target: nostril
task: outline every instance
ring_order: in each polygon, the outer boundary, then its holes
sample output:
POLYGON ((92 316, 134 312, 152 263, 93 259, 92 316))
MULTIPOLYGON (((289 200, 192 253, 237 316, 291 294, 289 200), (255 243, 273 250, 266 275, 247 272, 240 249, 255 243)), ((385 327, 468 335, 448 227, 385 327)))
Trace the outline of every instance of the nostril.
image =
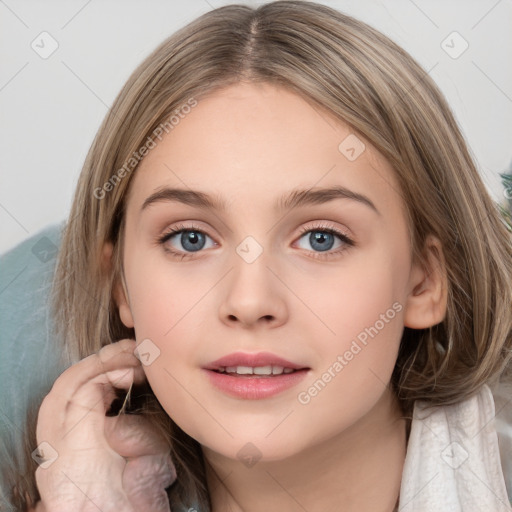
MULTIPOLYGON (((261 317, 261 319, 267 322, 271 322, 275 321, 275 317, 272 315, 265 315, 261 317)), ((236 321, 240 320, 238 317, 232 314, 230 314, 226 317, 231 321, 236 321)))

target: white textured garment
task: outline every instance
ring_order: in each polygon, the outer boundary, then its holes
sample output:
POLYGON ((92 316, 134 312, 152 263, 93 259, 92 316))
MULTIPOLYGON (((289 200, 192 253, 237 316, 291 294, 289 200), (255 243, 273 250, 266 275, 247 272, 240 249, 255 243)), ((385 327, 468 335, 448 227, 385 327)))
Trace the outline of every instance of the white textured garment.
POLYGON ((488 386, 483 386, 480 392, 471 398, 455 405, 437 407, 428 409, 422 401, 415 403, 401 485, 399 508, 399 512, 508 512, 512 510, 507 493, 504 475, 500 459, 500 449, 496 427, 494 397, 488 386))

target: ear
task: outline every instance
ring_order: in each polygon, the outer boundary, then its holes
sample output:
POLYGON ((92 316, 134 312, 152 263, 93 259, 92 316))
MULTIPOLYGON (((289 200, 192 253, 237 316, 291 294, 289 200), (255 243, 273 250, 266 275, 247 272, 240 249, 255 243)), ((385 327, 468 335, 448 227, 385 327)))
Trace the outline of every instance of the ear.
POLYGON ((414 329, 422 329, 430 327, 442 322, 446 314, 447 304, 447 289, 448 285, 446 267, 441 243, 435 236, 429 235, 426 241, 425 252, 427 261, 426 267, 418 263, 413 264, 409 281, 409 294, 407 298, 404 316, 404 326, 414 329))
MULTIPOLYGON (((122 276, 118 276, 113 284, 113 297, 119 312, 120 318, 124 325, 129 328, 134 328, 134 322, 129 303, 127 290, 122 276)), ((112 261, 113 247, 112 243, 108 242, 103 245, 102 259, 102 263, 105 268, 112 271, 112 261)))

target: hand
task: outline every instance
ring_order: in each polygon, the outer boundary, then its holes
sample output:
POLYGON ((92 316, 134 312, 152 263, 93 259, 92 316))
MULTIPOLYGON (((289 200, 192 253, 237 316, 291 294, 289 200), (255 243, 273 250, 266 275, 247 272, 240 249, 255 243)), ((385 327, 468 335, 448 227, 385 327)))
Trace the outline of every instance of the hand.
POLYGON ((103 347, 98 353, 85 358, 62 373, 42 403, 39 412, 36 432, 38 445, 47 442, 58 455, 55 461, 45 468, 43 464, 38 467, 35 474, 41 501, 35 509, 50 512, 99 512, 169 512, 170 508, 165 490, 176 478, 176 473, 169 455, 170 448, 145 418, 133 414, 110 417, 105 416, 115 396, 114 388, 128 389, 132 383, 141 383, 145 377, 140 361, 134 355, 135 341, 126 339, 103 347))

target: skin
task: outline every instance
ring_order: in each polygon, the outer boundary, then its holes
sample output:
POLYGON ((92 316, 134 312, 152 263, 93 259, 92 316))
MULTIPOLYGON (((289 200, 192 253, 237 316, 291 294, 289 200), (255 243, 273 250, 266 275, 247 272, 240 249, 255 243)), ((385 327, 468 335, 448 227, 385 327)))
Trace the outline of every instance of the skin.
POLYGON ((98 352, 87 357, 65 370, 56 381, 42 402, 38 415, 36 434, 40 459, 34 475, 41 500, 33 507, 27 493, 28 512, 65 512, 72 510, 83 512, 119 512, 169 512, 169 504, 165 488, 175 480, 176 472, 169 455, 168 442, 159 435, 147 418, 136 415, 105 416, 115 396, 115 388, 127 390, 134 383, 141 383, 145 377, 141 363, 134 354, 135 340, 125 339, 105 346, 98 352))
POLYGON ((413 263, 403 202, 392 168, 370 144, 353 162, 337 147, 352 132, 348 126, 294 93, 269 84, 239 83, 205 97, 145 158, 133 178, 127 202, 124 256, 124 282, 116 286, 116 299, 123 323, 135 329, 138 344, 148 337, 161 353, 144 371, 162 406, 180 427, 202 445, 214 511, 332 510, 381 512, 393 510, 398 495, 406 446, 405 424, 398 403, 388 387, 404 326, 422 328, 440 323, 446 312, 446 279, 441 247, 431 236, 426 247, 429 269, 413 263), (267 350, 310 369, 305 381, 295 387, 265 400, 245 400, 228 396, 211 385, 200 367, 234 351, 257 352, 267 350), (379 212, 354 199, 341 199, 279 213, 273 208, 278 198, 296 188, 317 188, 340 185, 369 197, 379 212), (402 308, 326 386, 305 405, 296 396, 317 381, 366 327, 373 326, 395 304, 402 308), (172 201, 155 202, 141 212, 143 202, 163 186, 196 189, 224 199, 229 205, 227 211, 213 211, 172 201), (156 240, 172 226, 191 227, 206 232, 205 247, 184 260, 167 253, 164 246, 187 254, 178 234, 163 245, 156 240), (352 248, 335 237, 329 258, 310 242, 310 230, 324 232, 319 225, 340 230, 356 243, 352 248), (248 264, 235 250, 247 236, 252 236, 264 250, 254 262, 248 264), (262 458, 249 468, 236 456, 248 442, 256 446, 262 458))

